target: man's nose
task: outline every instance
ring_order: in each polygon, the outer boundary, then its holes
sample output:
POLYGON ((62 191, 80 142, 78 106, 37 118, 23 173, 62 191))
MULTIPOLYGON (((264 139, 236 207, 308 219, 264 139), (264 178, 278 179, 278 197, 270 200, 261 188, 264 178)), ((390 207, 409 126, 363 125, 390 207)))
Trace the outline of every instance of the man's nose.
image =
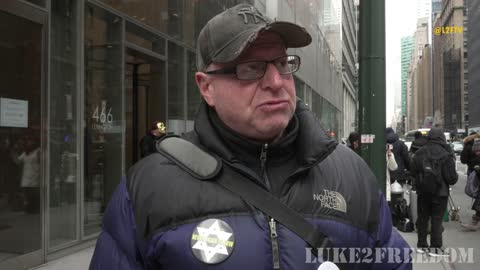
POLYGON ((278 70, 276 66, 272 63, 268 63, 266 69, 264 76, 262 79, 262 87, 267 90, 277 90, 281 88, 283 84, 283 79, 278 70))

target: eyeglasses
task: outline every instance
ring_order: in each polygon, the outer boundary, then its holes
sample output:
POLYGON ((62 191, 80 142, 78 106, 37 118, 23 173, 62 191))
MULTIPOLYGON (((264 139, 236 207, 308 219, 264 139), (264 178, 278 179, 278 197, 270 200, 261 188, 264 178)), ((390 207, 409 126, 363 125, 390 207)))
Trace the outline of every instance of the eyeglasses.
POLYGON ((280 75, 286 75, 291 74, 295 72, 299 69, 301 61, 299 55, 287 55, 268 61, 251 61, 240 63, 233 67, 211 71, 203 72, 207 74, 222 75, 230 75, 235 74, 238 80, 255 80, 263 77, 267 69, 268 63, 273 63, 280 75))

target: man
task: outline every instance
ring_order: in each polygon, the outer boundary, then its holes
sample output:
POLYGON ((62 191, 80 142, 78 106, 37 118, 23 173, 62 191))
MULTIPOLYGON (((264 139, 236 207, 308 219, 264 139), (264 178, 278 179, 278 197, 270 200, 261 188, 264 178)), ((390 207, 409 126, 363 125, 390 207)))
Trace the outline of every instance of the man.
POLYGON ((158 140, 162 138, 165 135, 166 131, 166 127, 163 122, 162 122, 157 121, 153 123, 148 132, 141 140, 140 143, 141 157, 143 158, 153 153, 157 152, 156 148, 156 144, 158 140))
MULTIPOLYGON (((480 138, 480 134, 475 132, 471 132, 464 140, 464 147, 461 153, 460 159, 463 164, 467 164, 468 167, 467 174, 470 175, 476 165, 480 165, 480 155, 477 155, 472 149, 475 139, 480 138)), ((476 198, 471 208, 476 212, 472 215, 472 219, 467 223, 462 224, 462 226, 470 230, 475 231, 480 229, 480 198, 476 198)))
MULTIPOLYGON (((384 269, 411 269, 411 264, 404 259, 406 243, 392 228, 389 209, 375 182, 375 177, 361 158, 326 136, 312 113, 296 99, 293 75, 300 65, 299 56, 288 56, 286 48, 307 46, 312 40, 304 28, 292 23, 271 20, 252 6, 243 4, 229 9, 211 19, 199 34, 197 52, 198 71, 195 77, 203 99, 193 132, 186 134, 185 139, 198 146, 197 150, 185 153, 176 148, 178 159, 164 153, 152 154, 133 167, 114 195, 105 215, 103 231, 98 240, 90 269, 317 269, 320 263, 312 259, 305 240, 218 183, 233 175, 235 181, 248 182, 271 193, 298 214, 328 236, 334 246, 372 248, 399 248, 398 259, 390 263, 387 256, 372 260, 361 267, 384 269), (192 164, 178 162, 196 153, 199 148, 214 156, 212 163, 223 167, 202 174, 203 169, 208 166, 208 158, 194 160, 192 164)), ((160 144, 172 139, 167 137, 160 144)), ((359 266, 351 265, 350 270, 359 266)))
POLYGON ((417 245, 419 253, 427 253, 432 256, 448 256, 443 247, 442 233, 443 229, 442 223, 444 214, 447 207, 449 192, 449 185, 455 184, 458 179, 455 166, 455 157, 451 149, 447 144, 443 130, 439 128, 433 128, 428 132, 427 144, 418 150, 415 154, 412 164, 412 173, 418 181, 416 185, 418 194, 417 209, 418 215, 417 224, 418 240, 417 245), (430 245, 428 245, 427 238, 427 230, 429 219, 431 223, 431 230, 430 245))
POLYGON ((392 145, 393 149, 392 151, 394 155, 398 168, 394 171, 390 171, 390 176, 392 182, 396 181, 402 185, 402 186, 406 183, 407 179, 407 174, 406 176, 405 170, 409 170, 409 162, 408 149, 404 142, 400 140, 398 136, 391 127, 385 129, 386 139, 387 143, 392 145))

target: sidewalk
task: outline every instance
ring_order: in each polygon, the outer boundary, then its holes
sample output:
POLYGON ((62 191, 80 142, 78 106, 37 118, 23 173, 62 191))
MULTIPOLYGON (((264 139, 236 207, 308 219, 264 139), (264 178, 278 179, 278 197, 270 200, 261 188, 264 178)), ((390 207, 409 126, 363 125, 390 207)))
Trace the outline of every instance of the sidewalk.
MULTIPOLYGON (((454 248, 458 259, 452 258, 435 263, 429 263, 427 255, 424 254, 422 258, 414 257, 417 262, 412 269, 416 270, 439 269, 472 270, 476 270, 480 269, 480 231, 473 232, 464 230, 457 221, 444 222, 443 244, 447 248, 454 248), (470 253, 467 260, 461 261, 460 250, 464 250, 470 253)), ((466 181, 466 165, 461 164, 457 159, 457 170, 459 179, 456 185, 452 187, 451 195, 456 206, 460 207, 460 222, 469 222, 473 213, 471 209, 472 200, 464 194, 464 189, 466 181)), ((416 248, 417 236, 416 232, 407 233, 399 232, 412 248, 416 248)), ((412 256, 422 256, 415 252, 412 256)))
POLYGON ((63 257, 59 259, 48 262, 45 264, 29 270, 87 270, 92 256, 93 255, 94 247, 90 247, 70 255, 63 257))

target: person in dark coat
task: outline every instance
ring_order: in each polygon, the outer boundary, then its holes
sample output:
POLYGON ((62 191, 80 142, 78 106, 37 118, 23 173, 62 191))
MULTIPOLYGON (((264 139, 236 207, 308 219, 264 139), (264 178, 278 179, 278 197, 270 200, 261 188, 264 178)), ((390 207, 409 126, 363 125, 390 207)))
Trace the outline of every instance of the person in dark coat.
POLYGON ((405 170, 409 170, 410 165, 408 152, 408 148, 403 141, 402 142, 392 128, 387 128, 385 133, 387 143, 393 145, 392 154, 393 152, 398 167, 397 170, 393 171, 390 170, 390 177, 392 182, 396 181, 402 185, 402 186, 406 183, 407 179, 407 175, 405 170))
MULTIPOLYGON (((475 138, 480 138, 480 134, 476 133, 477 132, 473 132, 464 139, 464 147, 461 153, 460 157, 460 161, 468 166, 467 174, 469 175, 474 169, 475 165, 480 165, 480 155, 475 154, 472 149, 474 142, 475 138)), ((480 198, 475 198, 471 209, 476 212, 472 215, 472 219, 467 223, 462 223, 462 226, 466 228, 474 231, 480 229, 480 198)))
POLYGON ((361 254, 342 269, 387 269, 408 270, 412 269, 408 245, 391 224, 390 211, 374 175, 362 158, 326 135, 317 118, 301 101, 297 100, 293 73, 300 69, 300 56, 288 54, 287 47, 306 47, 312 40, 306 29, 293 23, 273 20, 251 5, 241 4, 226 10, 212 18, 200 32, 197 44, 197 71, 195 77, 202 99, 194 124, 194 129, 180 137, 163 138, 157 145, 160 153, 150 155, 136 163, 129 171, 113 196, 104 216, 102 231, 98 239, 89 270, 118 269, 142 270, 147 269, 175 270, 230 269, 287 269, 304 270, 318 269, 323 260, 305 258, 311 254, 304 236, 297 234, 282 217, 272 216, 265 210, 259 209, 246 198, 223 186, 222 182, 229 180, 235 184, 249 184, 253 192, 261 189, 315 227, 319 231, 325 233, 335 247, 362 248, 370 253, 379 250, 385 251, 383 255, 366 261, 367 252, 361 254))
POLYGON ((359 133, 355 132, 351 132, 349 135, 348 140, 349 144, 348 147, 358 154, 360 155, 360 147, 361 137, 359 133))
POLYGON ((458 178, 455 165, 455 156, 451 148, 447 143, 443 130, 439 128, 433 128, 428 132, 427 144, 418 150, 414 155, 411 171, 416 178, 424 176, 426 171, 424 165, 426 160, 438 160, 439 177, 436 183, 432 183, 437 187, 432 191, 426 191, 419 187, 417 189, 418 196, 417 205, 418 218, 417 222, 418 234, 417 251, 420 253, 428 252, 430 256, 448 256, 443 247, 443 241, 442 236, 443 228, 442 224, 444 214, 447 208, 449 192, 449 185, 453 185, 457 182, 458 178), (431 223, 431 230, 430 245, 428 245, 427 238, 427 230, 429 219, 431 223))
POLYGON ((414 139, 415 138, 411 145, 410 150, 410 152, 414 154, 417 150, 424 146, 427 142, 427 139, 420 131, 416 131, 414 135, 414 139))
POLYGON ((148 132, 141 140, 140 143, 141 157, 143 158, 153 153, 157 152, 156 147, 156 142, 165 135, 166 131, 166 127, 163 122, 162 122, 157 121, 153 123, 148 132))

